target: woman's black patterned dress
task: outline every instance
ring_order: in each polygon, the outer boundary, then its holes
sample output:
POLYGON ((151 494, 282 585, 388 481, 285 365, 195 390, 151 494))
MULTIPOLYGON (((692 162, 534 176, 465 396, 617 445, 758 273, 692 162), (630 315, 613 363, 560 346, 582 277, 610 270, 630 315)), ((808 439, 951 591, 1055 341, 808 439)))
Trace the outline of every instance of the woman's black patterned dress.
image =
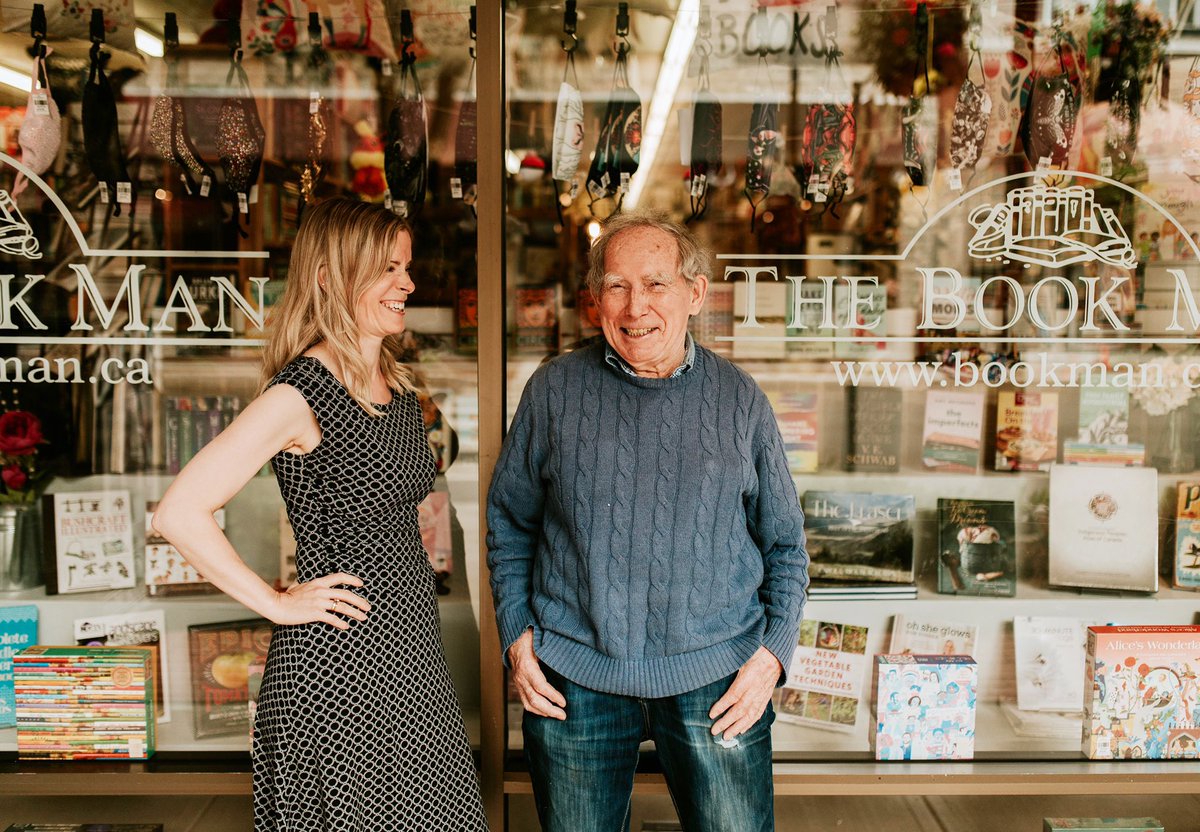
POLYGON ((321 443, 308 454, 277 453, 273 465, 298 544, 296 563, 299 582, 340 571, 358 576, 365 584, 359 591, 372 605, 365 622, 352 621, 345 632, 324 623, 275 627, 257 707, 253 749, 255 832, 432 832, 486 830, 472 757, 443 651, 434 576, 418 530, 417 507, 434 482, 435 470, 416 395, 398 393, 377 418, 365 412, 319 359, 300 356, 271 382, 295 386, 311 407, 322 433, 321 443))

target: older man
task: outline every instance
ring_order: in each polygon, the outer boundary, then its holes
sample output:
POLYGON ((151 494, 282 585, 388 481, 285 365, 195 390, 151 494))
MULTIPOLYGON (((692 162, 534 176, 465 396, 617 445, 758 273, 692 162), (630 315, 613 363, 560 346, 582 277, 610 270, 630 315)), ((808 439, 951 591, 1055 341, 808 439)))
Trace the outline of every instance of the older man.
POLYGON ((659 215, 635 214, 611 218, 592 248, 587 280, 599 308, 604 338, 538 368, 526 388, 498 463, 489 496, 489 563, 502 646, 525 709, 523 729, 539 816, 545 832, 610 832, 627 828, 639 743, 652 738, 684 827, 691 832, 754 832, 773 829, 770 698, 794 651, 807 580, 802 517, 772 409, 750 375, 691 340, 686 324, 704 303, 709 277, 708 256, 686 229, 659 215))

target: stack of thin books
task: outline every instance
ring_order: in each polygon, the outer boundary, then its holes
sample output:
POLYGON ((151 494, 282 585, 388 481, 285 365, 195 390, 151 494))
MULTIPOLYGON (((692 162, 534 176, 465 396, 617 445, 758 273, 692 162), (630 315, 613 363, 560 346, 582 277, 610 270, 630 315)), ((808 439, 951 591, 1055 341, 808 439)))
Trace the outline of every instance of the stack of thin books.
POLYGON ((835 581, 823 582, 813 581, 808 588, 808 599, 815 601, 877 600, 915 600, 917 596, 916 584, 888 583, 859 583, 835 581))
POLYGON ((13 678, 15 691, 18 755, 26 759, 147 759, 154 753, 156 716, 151 648, 141 647, 60 647, 32 646, 13 657, 13 678))

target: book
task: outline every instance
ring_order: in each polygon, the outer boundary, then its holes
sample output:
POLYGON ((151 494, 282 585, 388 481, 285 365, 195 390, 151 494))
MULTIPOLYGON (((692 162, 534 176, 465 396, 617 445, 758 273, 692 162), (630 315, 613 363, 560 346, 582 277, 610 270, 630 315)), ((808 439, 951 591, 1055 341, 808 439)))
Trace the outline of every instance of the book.
POLYGON ((944 760, 973 758, 978 677, 977 665, 970 656, 923 655, 884 655, 876 656, 877 692, 875 705, 876 721, 873 742, 876 760, 944 760))
POLYGON ((15 707, 15 695, 12 672, 13 656, 28 647, 37 643, 38 637, 38 608, 33 605, 0 607, 0 728, 12 727, 16 725, 15 707))
POLYGON ((800 624, 798 644, 779 695, 778 717, 780 721, 851 732, 855 726, 868 662, 866 654, 868 630, 866 626, 805 619, 800 624))
MULTIPOLYGON (((155 530, 152 523, 158 500, 146 502, 144 529, 145 538, 143 572, 147 595, 153 596, 214 593, 219 590, 202 577, 192 565, 185 560, 181 553, 155 530)), ((214 517, 220 529, 225 530, 225 509, 218 509, 214 517)))
POLYGON ((884 350, 886 343, 880 340, 886 335, 886 327, 883 321, 887 307, 887 287, 883 285, 859 284, 854 289, 858 304, 855 315, 850 315, 851 295, 851 286, 840 281, 834 285, 834 309, 835 333, 836 337, 856 339, 834 342, 835 357, 857 359, 869 358, 884 350))
POLYGON ((1129 442, 1129 391, 1123 388, 1111 386, 1085 386, 1079 390, 1079 416, 1076 437, 1063 443, 1063 463, 1079 464, 1143 465, 1144 445, 1129 442))
POLYGON ((1013 597, 1016 590, 1016 537, 1015 506, 1012 501, 938 498, 938 523, 938 592, 945 594, 962 594, 1013 597))
POLYGON ((132 519, 130 495, 126 489, 113 491, 59 492, 43 495, 44 551, 44 571, 48 595, 134 587, 136 582, 132 540, 132 519))
POLYGON ((774 410, 791 473, 795 474, 816 472, 818 468, 818 394, 814 392, 777 391, 767 395, 774 410))
POLYGON ((1151 468, 1084 467, 1056 465, 1051 468, 1049 514, 1049 582, 1053 585, 1155 592, 1158 587, 1158 497, 1157 472, 1151 468))
POLYGON ((169 652, 165 647, 166 622, 164 610, 143 610, 137 612, 75 619, 73 626, 75 644, 83 646, 146 646, 152 648, 151 665, 155 682, 155 695, 157 721, 162 723, 171 721, 169 683, 169 652))
POLYGON ((846 444, 843 466, 846 471, 867 471, 894 472, 899 470, 901 446, 902 394, 898 389, 882 387, 851 387, 846 390, 846 444))
POLYGON ((967 623, 932 619, 902 614, 895 614, 888 653, 895 655, 959 655, 974 656, 978 629, 976 625, 967 623))
MULTIPOLYGON (((698 314, 690 318, 689 329, 695 340, 711 350, 721 355, 728 356, 732 354, 732 343, 729 339, 733 336, 734 320, 734 284, 714 282, 710 284, 705 302, 698 314)), ((584 317, 581 311, 581 322, 584 317)))
POLYGON ((897 583, 913 583, 914 565, 912 523, 915 513, 914 496, 847 492, 807 491, 802 500, 809 557, 809 575, 814 578, 897 583))
POLYGON ((922 450, 922 462, 924 467, 943 471, 975 473, 980 464, 985 397, 983 393, 931 390, 926 395, 922 450))
POLYGON ((998 393, 996 432, 996 448, 995 469, 1003 471, 1047 470, 1057 457, 1058 396, 1054 393, 1003 390, 998 393))
POLYGON ((1180 482, 1177 487, 1178 491, 1174 541, 1175 545, 1173 583, 1178 588, 1194 590, 1200 590, 1200 483, 1180 482))
POLYGON ((254 728, 258 701, 266 665, 265 660, 256 659, 249 664, 247 670, 247 690, 248 694, 247 705, 249 736, 252 750, 253 750, 254 728))
POLYGON ((1105 817, 1087 818, 1082 817, 1074 818, 1048 817, 1043 819, 1043 832, 1104 832, 1164 832, 1164 825, 1153 817, 1129 818, 1109 818, 1105 817))
POLYGON ((188 632, 195 738, 246 733, 249 729, 249 666, 256 661, 265 661, 272 633, 272 625, 263 618, 189 626, 188 632))
POLYGON ((55 647, 34 645, 14 656, 13 667, 17 717, 17 745, 19 757, 27 759, 146 759, 154 754, 156 737, 154 674, 151 666, 153 650, 145 647, 55 647))
POLYGON ((1154 626, 1089 626, 1084 697, 1082 751, 1090 759, 1196 759, 1200 754, 1200 642, 1200 625, 1158 625, 1154 626))
POLYGON ((787 308, 799 310, 794 320, 796 326, 786 328, 787 337, 815 338, 819 340, 787 342, 786 349, 789 356, 813 359, 825 359, 834 357, 834 342, 832 338, 837 334, 835 326, 822 326, 827 323, 835 324, 831 309, 830 316, 826 319, 826 286, 819 280, 807 280, 800 284, 799 290, 794 280, 788 279, 787 308), (796 305, 798 291, 800 304, 796 305))
POLYGON ((516 289, 516 345, 519 350, 534 352, 542 352, 557 348, 558 340, 558 286, 551 285, 542 287, 525 287, 516 289))
POLYGON ((918 595, 915 584, 878 584, 835 581, 821 582, 815 580, 810 582, 806 595, 812 601, 829 600, 915 600, 918 595))
POLYGON ((1013 622, 1014 630, 1015 671, 1017 686, 1017 705, 1022 710, 1078 712, 1083 708, 1083 682, 1085 671, 1088 626, 1102 622, 1066 617, 1032 616, 1015 616, 1013 622))

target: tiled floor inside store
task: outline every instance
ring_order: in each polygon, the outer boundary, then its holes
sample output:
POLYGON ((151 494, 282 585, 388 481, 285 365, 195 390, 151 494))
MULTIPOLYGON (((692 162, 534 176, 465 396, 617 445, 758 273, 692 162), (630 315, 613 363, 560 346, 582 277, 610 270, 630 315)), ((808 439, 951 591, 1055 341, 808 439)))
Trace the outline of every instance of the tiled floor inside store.
MULTIPOLYGON (((1041 832, 1044 816, 1155 816, 1165 824, 1166 832, 1200 832, 1200 796, 1136 797, 942 797, 788 798, 777 801, 777 832, 1041 832)), ((147 798, 125 797, 97 798, 0 798, 0 829, 14 822, 163 822, 165 832, 251 832, 251 814, 249 798, 147 798)), ((632 830, 638 832, 644 822, 674 820, 674 813, 668 798, 654 796, 635 801, 632 830)), ((510 832, 538 832, 531 799, 517 796, 510 803, 510 832)))

